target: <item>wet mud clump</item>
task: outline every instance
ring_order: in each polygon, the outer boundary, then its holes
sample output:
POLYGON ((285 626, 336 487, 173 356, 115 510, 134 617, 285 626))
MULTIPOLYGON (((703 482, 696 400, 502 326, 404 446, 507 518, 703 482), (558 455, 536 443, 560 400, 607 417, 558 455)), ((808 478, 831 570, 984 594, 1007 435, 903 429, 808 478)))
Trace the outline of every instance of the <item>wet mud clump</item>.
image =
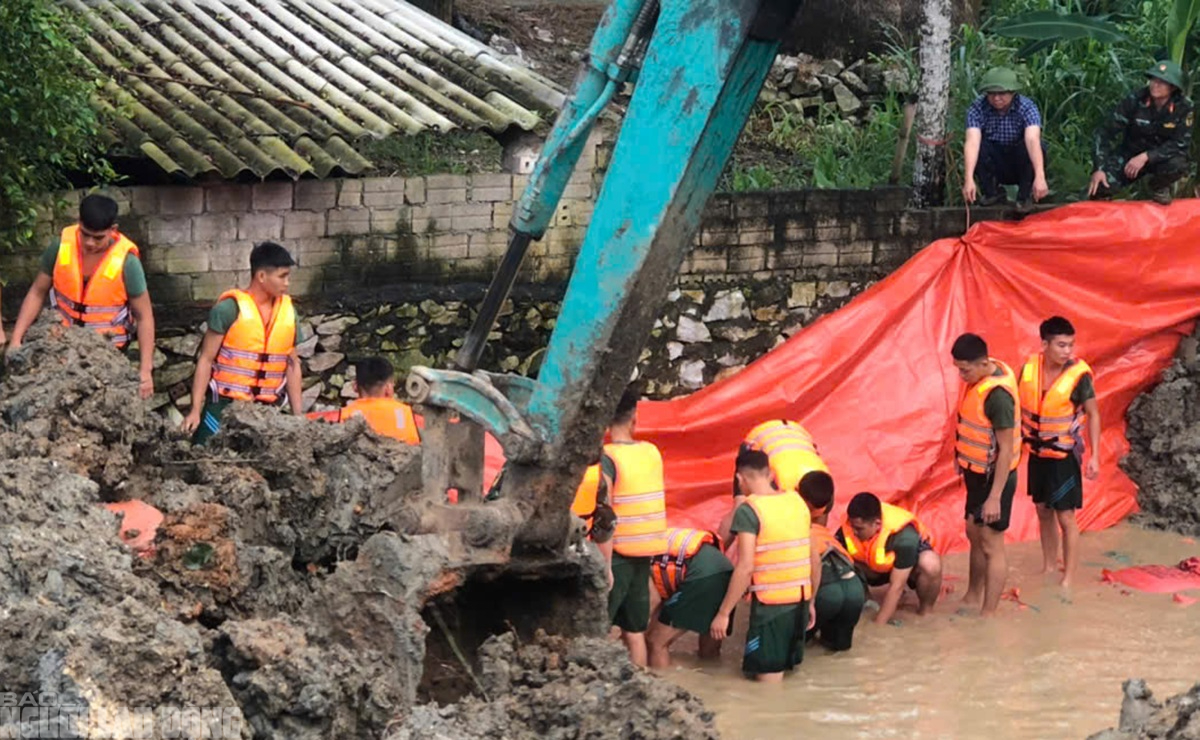
POLYGON ((1198 337, 1184 338, 1176 359, 1164 373, 1160 384, 1134 401, 1127 415, 1130 451, 1122 462, 1122 467, 1139 487, 1138 500, 1141 511, 1135 520, 1147 526, 1194 536, 1200 535, 1200 361, 1197 357, 1198 337))
POLYGON ((1123 698, 1118 727, 1092 735, 1087 740, 1200 740, 1200 682, 1187 691, 1169 699, 1164 703, 1156 700, 1143 679, 1130 679, 1123 684, 1123 698))
MULTIPOLYGON (((301 740, 378 737, 429 716, 442 722, 464 700, 464 715, 500 717, 509 712, 557 737, 681 737, 710 722, 696 699, 680 700, 675 688, 631 667, 619 647, 587 638, 605 633, 604 564, 594 548, 574 548, 560 555, 513 559, 509 550, 517 525, 507 503, 448 505, 423 499, 420 487, 421 450, 375 435, 358 419, 345 424, 317 423, 259 407, 235 405, 224 415, 222 432, 198 449, 143 406, 131 364, 92 332, 40 323, 9 360, 0 390, 0 489, 6 508, 0 527, 0 682, 5 691, 57 697, 55 705, 23 717, 0 713, 0 736, 58 736, 81 721, 173 708, 209 709, 207 736, 301 740), (661 725, 655 732, 572 734, 571 727, 590 727, 567 690, 586 691, 626 722, 661 725), (151 540, 105 507, 138 500, 163 513, 148 547, 125 544, 151 540), (496 707, 475 697, 480 681, 488 681, 496 707), (470 533, 481 522, 489 523, 491 537, 470 533), (504 655, 495 635, 516 641, 504 655), (539 628, 565 637, 533 639, 539 628)), ((180 729, 140 714, 139 737, 177 737, 180 729)), ((489 727, 464 728, 453 738, 496 737, 489 727)))

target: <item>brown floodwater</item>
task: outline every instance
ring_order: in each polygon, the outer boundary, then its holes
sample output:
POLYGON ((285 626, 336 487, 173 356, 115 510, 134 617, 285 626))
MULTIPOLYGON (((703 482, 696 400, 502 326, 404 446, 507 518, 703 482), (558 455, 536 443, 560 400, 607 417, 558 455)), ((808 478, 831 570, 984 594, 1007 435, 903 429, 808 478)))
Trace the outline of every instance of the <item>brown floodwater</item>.
POLYGON ((866 611, 851 651, 836 654, 811 646, 802 665, 779 686, 759 685, 741 678, 739 667, 748 609, 739 609, 741 622, 718 663, 703 663, 695 657, 695 639, 691 636, 677 643, 673 657, 677 666, 665 674, 702 698, 715 713, 722 736, 730 740, 778 738, 978 738, 1033 739, 1082 738, 1116 724, 1121 702, 1121 683, 1128 677, 1144 677, 1158 698, 1166 698, 1200 681, 1200 603, 1187 608, 1172 601, 1171 595, 1134 592, 1100 581, 1101 569, 1153 563, 1171 564, 1200 553, 1200 546, 1177 535, 1123 526, 1082 536, 1081 574, 1068 595, 1053 578, 1040 575, 1041 551, 1036 541, 1009 546, 1009 587, 1016 586, 1027 609, 1007 599, 993 620, 956 614, 966 583, 966 554, 948 555, 944 566, 955 592, 945 596, 932 616, 919 618, 908 608, 899 614, 902 626, 875 626, 866 611))

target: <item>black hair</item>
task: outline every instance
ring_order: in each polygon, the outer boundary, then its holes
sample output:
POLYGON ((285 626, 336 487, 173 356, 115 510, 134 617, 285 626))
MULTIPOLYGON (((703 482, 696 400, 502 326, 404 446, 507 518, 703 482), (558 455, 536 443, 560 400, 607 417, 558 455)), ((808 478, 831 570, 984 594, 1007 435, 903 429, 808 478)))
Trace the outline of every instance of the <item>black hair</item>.
POLYGON ((987 359, 989 355, 987 345, 983 338, 975 334, 966 333, 959 336, 955 341, 951 349, 951 355, 955 361, 976 362, 987 359))
POLYGON ((618 403, 612 417, 612 425, 626 424, 633 420, 635 415, 637 405, 640 399, 640 393, 637 387, 633 386, 629 386, 625 391, 618 403))
POLYGON ((1063 317, 1055 315, 1047 319, 1040 324, 1039 330, 1040 338, 1044 341, 1048 341, 1055 336, 1074 336, 1076 332, 1070 321, 1063 317))
POLYGON ((759 450, 747 449, 739 452, 735 464, 737 471, 752 470, 763 472, 769 472, 770 468, 769 457, 765 452, 759 450))
POLYGON ((803 476, 799 484, 799 491, 802 498, 815 510, 821 510, 831 505, 834 497, 834 482, 832 476, 826 471, 811 471, 803 476))
POLYGON ((847 519, 878 520, 882 518, 882 506, 878 497, 872 493, 866 492, 860 492, 851 499, 847 508, 847 519))
POLYGON ((373 356, 360 360, 355 366, 356 370, 355 381, 359 388, 367 392, 373 392, 389 380, 395 378, 395 370, 391 363, 383 357, 373 356))
POLYGON ((107 196, 96 194, 90 194, 83 198, 79 207, 79 221, 81 226, 87 230, 96 232, 108 230, 116 223, 119 209, 116 201, 107 196))
POLYGON ((264 241, 254 246, 250 254, 250 266, 252 275, 263 269, 278 269, 291 267, 296 264, 290 253, 282 246, 274 242, 264 241))

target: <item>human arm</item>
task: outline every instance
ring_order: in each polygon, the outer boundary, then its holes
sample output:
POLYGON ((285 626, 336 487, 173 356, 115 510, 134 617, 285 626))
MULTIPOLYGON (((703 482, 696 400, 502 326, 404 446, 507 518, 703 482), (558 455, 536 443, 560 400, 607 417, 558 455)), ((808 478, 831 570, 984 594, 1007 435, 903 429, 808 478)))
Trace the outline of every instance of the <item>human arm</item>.
POLYGON ((746 502, 746 496, 738 495, 733 498, 733 506, 721 520, 719 524, 717 534, 722 543, 732 544, 731 536, 732 538, 731 530, 734 514, 741 505, 746 502))
POLYGON ((1003 491, 1009 476, 1009 471, 1015 454, 1017 454, 1012 435, 1005 429, 995 429, 998 447, 991 490, 982 508, 982 516, 985 523, 991 523, 999 520, 1001 515, 1001 500, 1003 491))
POLYGON ((52 286, 52 279, 50 275, 44 272, 39 273, 30 287, 21 305, 12 333, 9 351, 17 350, 22 344, 25 335, 36 319, 52 286))
POLYGON ((809 618, 807 628, 809 630, 814 629, 816 622, 816 611, 815 606, 817 598, 817 594, 820 589, 823 563, 820 551, 811 540, 811 533, 810 535, 810 569, 811 591, 809 601, 809 618))
POLYGON ((1100 453, 1101 423, 1097 400, 1094 396, 1083 403, 1083 408, 1087 417, 1087 422, 1090 451, 1084 474, 1090 481, 1098 478, 1100 463, 1100 453))
POLYGON ((1024 135, 1024 141, 1033 170, 1034 176, 1032 187, 1032 197, 1034 201, 1039 201, 1049 193, 1045 172, 1044 161, 1041 139, 1041 125, 1030 125, 1025 128, 1024 135))
POLYGON ((732 611, 750 586, 753 573, 757 536, 754 532, 738 532, 737 537, 738 561, 731 576, 726 594, 710 627, 710 636, 715 640, 724 640, 728 635, 728 626, 732 611))
POLYGON ((191 433, 198 427, 208 386, 212 376, 212 367, 223 342, 224 334, 208 329, 203 338, 196 364, 191 395, 191 407, 188 414, 185 418, 182 427, 183 432, 191 433))
POLYGON ((146 399, 153 395, 154 390, 152 374, 153 370, 153 357, 155 345, 155 322, 152 305, 148 292, 144 292, 129 299, 129 309, 135 320, 139 350, 139 393, 142 398, 146 399))
POLYGON ((888 623, 895 615, 907 581, 913 569, 914 568, 893 568, 889 578, 888 588, 883 598, 878 612, 873 620, 875 624, 883 625, 888 623))
POLYGON ((302 381, 300 360, 294 348, 289 354, 286 371, 286 388, 289 404, 293 414, 299 416, 303 414, 302 381))
POLYGON ((982 130, 977 127, 969 127, 966 131, 963 150, 964 168, 963 193, 964 200, 969 203, 976 201, 977 191, 974 175, 978 160, 982 137, 982 130))

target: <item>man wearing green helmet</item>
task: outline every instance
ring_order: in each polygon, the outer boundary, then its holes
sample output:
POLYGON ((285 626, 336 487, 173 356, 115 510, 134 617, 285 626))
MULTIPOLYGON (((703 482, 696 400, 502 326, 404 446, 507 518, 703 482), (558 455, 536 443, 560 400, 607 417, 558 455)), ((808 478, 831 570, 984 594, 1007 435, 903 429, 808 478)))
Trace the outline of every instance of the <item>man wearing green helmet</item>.
POLYGON ((1041 138, 1042 123, 1039 110, 1033 100, 1017 93, 1020 87, 1016 72, 1006 68, 995 68, 988 71, 981 80, 980 90, 983 94, 972 103, 967 112, 964 148, 964 174, 963 197, 969 203, 976 202, 977 190, 982 192, 982 204, 987 205, 1005 201, 1006 196, 1001 186, 1015 184, 1018 189, 1018 205, 1023 208, 1029 205, 1029 200, 1039 201, 1049 193, 1045 175, 1045 148, 1041 138))
POLYGON ((1148 85, 1130 94, 1117 107, 1110 118, 1096 131, 1093 156, 1094 168, 1088 191, 1090 197, 1106 197, 1113 191, 1148 176, 1153 199, 1164 205, 1171 202, 1171 185, 1190 171, 1188 157, 1193 119, 1193 105, 1182 93, 1186 85, 1184 71, 1175 62, 1164 60, 1155 63, 1146 73, 1148 85))

